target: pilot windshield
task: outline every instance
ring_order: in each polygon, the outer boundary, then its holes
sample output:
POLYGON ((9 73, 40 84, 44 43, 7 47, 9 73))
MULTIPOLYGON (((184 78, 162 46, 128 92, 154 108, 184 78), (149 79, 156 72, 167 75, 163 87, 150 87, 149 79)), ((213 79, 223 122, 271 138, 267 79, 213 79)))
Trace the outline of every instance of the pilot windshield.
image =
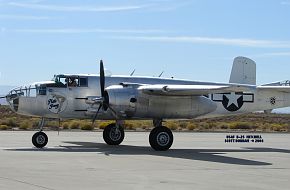
POLYGON ((66 79, 67 81, 66 77, 62 76, 56 76, 55 79, 55 83, 56 87, 66 87, 66 85, 67 87, 66 82, 67 84, 66 79))
MULTIPOLYGON (((56 75, 54 79, 53 79, 55 82, 54 86, 57 87, 63 88, 68 87, 78 87, 79 85, 79 77, 75 76, 70 76, 58 75, 57 77, 56 75)), ((87 85, 87 79, 85 78, 86 79, 85 82, 87 85)))

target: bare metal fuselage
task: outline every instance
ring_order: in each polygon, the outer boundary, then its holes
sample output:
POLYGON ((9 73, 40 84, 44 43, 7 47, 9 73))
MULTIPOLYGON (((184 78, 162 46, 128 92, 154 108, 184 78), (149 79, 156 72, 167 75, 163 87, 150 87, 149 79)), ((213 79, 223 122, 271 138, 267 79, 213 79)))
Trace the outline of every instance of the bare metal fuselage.
POLYGON ((94 124, 95 120, 116 120, 116 124, 110 124, 106 126, 103 132, 103 137, 105 142, 110 145, 118 145, 124 140, 124 130, 122 124, 122 120, 135 119, 153 119, 153 124, 155 128, 149 133, 149 143, 154 150, 164 151, 169 149, 173 142, 173 134, 169 128, 162 126, 163 119, 187 119, 212 117, 247 113, 257 111, 269 111, 277 108, 290 107, 290 81, 271 83, 260 86, 256 86, 256 63, 252 60, 241 56, 234 59, 232 70, 230 77, 230 83, 216 83, 148 77, 122 76, 105 76, 103 61, 100 61, 100 76, 94 75, 56 75, 52 81, 40 82, 14 89, 7 95, 1 98, 6 98, 12 110, 19 114, 39 117, 43 118, 39 124, 40 131, 34 134, 32 138, 33 145, 38 148, 43 148, 48 142, 48 138, 46 134, 42 132, 45 122, 45 118, 68 118, 87 119, 91 118, 94 124))
MULTIPOLYGON (((162 96, 145 94, 138 91, 133 85, 125 90, 120 85, 120 89, 117 88, 112 91, 108 91, 110 99, 110 104, 117 112, 119 119, 188 119, 204 117, 210 117, 221 116, 231 114, 238 114, 273 109, 282 107, 286 107, 290 105, 290 100, 289 93, 270 91, 254 88, 251 92, 243 93, 238 97, 243 97, 242 103, 239 102, 239 110, 228 110, 223 100, 227 94, 211 94, 203 96, 162 96), (275 103, 270 101, 275 97, 275 103)), ((100 96, 99 76, 89 75, 73 75, 77 76, 87 77, 87 85, 82 87, 78 86, 67 86, 57 87, 43 84, 41 94, 36 87, 36 93, 32 93, 33 85, 28 87, 17 89, 18 97, 9 101, 11 108, 19 114, 33 116, 49 118, 92 118, 95 114, 99 105, 90 103, 90 97, 96 97, 100 96)), ((164 84, 201 85, 224 85, 224 83, 214 83, 169 79, 149 77, 117 76, 108 76, 106 79, 106 87, 122 83, 135 84, 164 84)), ((108 110, 102 110, 96 119, 115 119, 115 116, 108 110)))

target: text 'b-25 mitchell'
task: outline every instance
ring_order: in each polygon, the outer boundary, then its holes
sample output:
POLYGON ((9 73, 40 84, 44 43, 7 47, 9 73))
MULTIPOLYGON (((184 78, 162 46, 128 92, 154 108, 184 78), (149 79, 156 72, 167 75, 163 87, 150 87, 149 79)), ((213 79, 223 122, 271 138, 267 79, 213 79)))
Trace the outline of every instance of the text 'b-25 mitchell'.
POLYGON ((103 137, 105 142, 110 145, 118 145, 124 140, 124 130, 122 124, 124 120, 131 120, 152 119, 154 127, 150 133, 149 140, 151 147, 156 150, 168 150, 171 146, 173 142, 173 135, 170 129, 162 125, 164 119, 190 119, 222 116, 246 113, 257 111, 267 111, 278 108, 286 107, 290 107, 290 86, 288 81, 284 82, 280 82, 256 86, 256 66, 255 62, 248 58, 242 57, 236 57, 234 60, 229 83, 202 82, 154 77, 120 76, 105 76, 103 62, 100 62, 100 75, 56 75, 52 81, 40 82, 14 89, 5 97, 11 108, 15 112, 22 115, 35 116, 42 118, 39 126, 41 130, 34 134, 32 138, 33 145, 39 148, 46 146, 48 139, 47 135, 42 131, 46 118, 66 119, 73 118, 99 120, 116 120, 116 123, 106 126, 103 132, 103 137))

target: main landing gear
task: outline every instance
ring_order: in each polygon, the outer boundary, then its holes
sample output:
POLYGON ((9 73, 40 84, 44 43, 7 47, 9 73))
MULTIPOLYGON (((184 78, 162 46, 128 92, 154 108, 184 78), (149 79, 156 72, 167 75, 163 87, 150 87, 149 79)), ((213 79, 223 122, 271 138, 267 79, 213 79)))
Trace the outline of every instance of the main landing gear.
POLYGON ((107 126, 105 128, 103 132, 103 138, 105 142, 109 145, 117 145, 121 144, 124 139, 125 136, 123 127, 122 126, 120 123, 116 122, 117 123, 110 124, 107 126))
POLYGON ((172 146, 173 142, 173 135, 170 129, 164 126, 162 126, 162 120, 153 120, 153 123, 155 128, 152 130, 151 131, 149 137, 149 142, 152 148, 157 151, 165 151, 169 149, 172 146))
MULTIPOLYGON (((173 142, 173 135, 170 129, 164 126, 162 126, 162 120, 154 120, 153 123, 155 127, 150 133, 149 138, 149 142, 152 148, 157 151, 165 151, 169 149, 172 146, 173 142)), ((109 145, 117 145, 121 144, 124 139, 124 130, 121 122, 117 121, 116 123, 106 126, 103 132, 103 138, 105 142, 109 145)))
POLYGON ((173 135, 170 129, 164 126, 158 126, 160 127, 155 127, 150 133, 149 138, 149 142, 152 148, 157 151, 165 151, 169 149, 172 146, 173 142, 173 135))
POLYGON ((36 132, 32 137, 32 143, 35 147, 40 148, 42 148, 46 146, 48 142, 48 136, 43 132, 42 132, 44 124, 45 124, 45 120, 43 117, 39 124, 39 128, 40 128, 39 132, 36 132))

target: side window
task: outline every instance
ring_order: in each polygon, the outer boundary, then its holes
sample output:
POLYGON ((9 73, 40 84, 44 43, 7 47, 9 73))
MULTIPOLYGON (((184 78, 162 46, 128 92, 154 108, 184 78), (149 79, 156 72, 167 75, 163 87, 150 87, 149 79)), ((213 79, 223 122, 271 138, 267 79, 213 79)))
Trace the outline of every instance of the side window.
POLYGON ((29 90, 29 97, 36 97, 37 93, 36 87, 31 87, 30 85, 29 90))
POLYGON ((68 87, 77 87, 79 82, 78 80, 80 79, 73 77, 68 77, 67 79, 68 87))
POLYGON ((82 87, 87 87, 88 85, 88 78, 84 77, 80 77, 82 78, 79 78, 79 86, 82 87))
POLYGON ((46 87, 44 86, 40 86, 38 89, 38 94, 41 95, 46 95, 46 87))

